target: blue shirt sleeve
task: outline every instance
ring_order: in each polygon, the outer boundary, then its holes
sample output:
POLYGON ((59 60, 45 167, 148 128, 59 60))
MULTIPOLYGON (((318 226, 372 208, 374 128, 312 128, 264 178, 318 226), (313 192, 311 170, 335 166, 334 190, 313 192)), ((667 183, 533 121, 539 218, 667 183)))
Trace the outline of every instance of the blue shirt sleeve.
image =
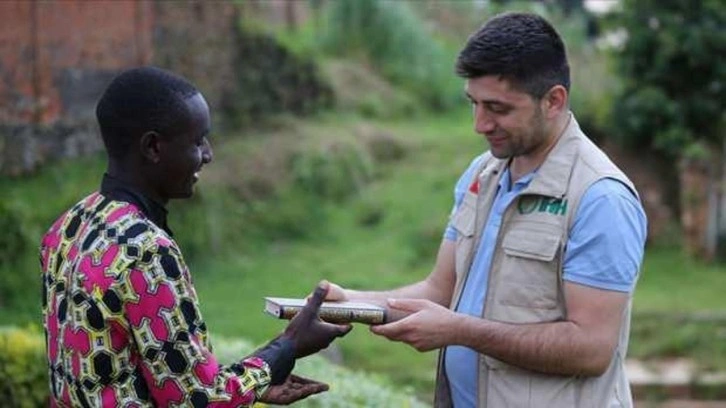
MULTIPOLYGON (((450 214, 453 215, 460 205, 466 192, 470 186, 477 170, 481 165, 483 154, 473 159, 469 166, 460 177, 455 186, 454 193, 454 205, 450 214)), ((444 239, 452 241, 455 241, 457 237, 457 232, 453 227, 450 220, 444 232, 444 239)))
POLYGON ((577 210, 565 251, 563 280, 602 289, 631 293, 635 285, 643 257, 647 228, 646 216, 640 202, 626 186, 617 180, 606 178, 594 183, 585 193, 577 210))

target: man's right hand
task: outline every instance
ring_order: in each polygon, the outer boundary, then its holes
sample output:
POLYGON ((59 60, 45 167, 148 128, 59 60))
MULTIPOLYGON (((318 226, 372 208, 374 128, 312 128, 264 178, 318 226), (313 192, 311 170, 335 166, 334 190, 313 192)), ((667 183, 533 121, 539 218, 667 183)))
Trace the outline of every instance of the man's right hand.
MULTIPOLYGON (((282 336, 292 341, 295 346, 295 358, 301 358, 316 353, 321 350, 326 348, 335 338, 344 336, 352 329, 352 325, 338 325, 325 322, 319 319, 318 314, 320 306, 329 294, 328 293, 332 285, 324 281, 317 286, 313 294, 308 300, 306 306, 293 318, 284 331, 282 336)), ((339 289, 341 287, 334 285, 339 289)))

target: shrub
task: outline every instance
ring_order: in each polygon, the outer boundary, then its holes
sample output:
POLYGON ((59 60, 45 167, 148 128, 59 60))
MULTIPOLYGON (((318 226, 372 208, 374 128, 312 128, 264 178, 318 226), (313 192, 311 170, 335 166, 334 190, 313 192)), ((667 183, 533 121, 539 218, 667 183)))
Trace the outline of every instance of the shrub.
POLYGON ((616 104, 621 110, 615 112, 616 123, 622 131, 624 138, 635 139, 641 145, 648 146, 673 157, 678 157, 687 146, 697 141, 721 145, 724 141, 724 112, 726 108, 726 66, 721 62, 726 49, 726 35, 723 28, 726 23, 726 11, 721 0, 709 0, 694 2, 687 0, 627 0, 622 2, 622 11, 617 15, 618 22, 627 32, 627 39, 618 54, 619 66, 625 85, 616 104))
POLYGON ((305 238, 312 238, 324 229, 327 221, 327 216, 324 202, 307 191, 301 191, 299 186, 292 186, 281 190, 277 195, 264 201, 248 203, 243 213, 244 225, 252 235, 263 238, 267 241, 291 240, 305 238))
MULTIPOLYGON (((47 375, 47 365, 43 337, 37 328, 11 328, 0 328, 0 397, 2 401, 0 405, 21 408, 48 407, 49 393, 49 381, 47 375)), ((331 408, 338 407, 422 407, 427 406, 414 398, 410 389, 396 390, 381 376, 349 370, 343 367, 333 365, 318 355, 298 362, 295 372, 307 377, 328 383, 331 388, 327 393, 309 398, 295 405, 301 407, 331 408)), ((215 342, 215 354, 221 363, 232 363, 247 355, 255 349, 246 340, 217 338, 215 342)), ((264 408, 267 404, 256 404, 254 408, 264 408)))
POLYGON ((8 206, 5 201, 0 201, 0 229, 3 233, 0 236, 0 264, 9 264, 17 260, 17 256, 23 252, 28 245, 27 238, 23 232, 23 221, 21 215, 8 206))
POLYGON ((335 94, 336 108, 343 111, 351 111, 369 118, 391 119, 415 116, 420 113, 422 106, 418 101, 418 97, 411 92, 395 86, 383 77, 371 67, 356 60, 327 60, 322 66, 326 77, 329 81, 335 94))
POLYGON ((235 66, 237 83, 229 86, 237 91, 226 93, 222 103, 222 110, 232 126, 242 126, 249 125, 263 117, 282 112, 289 112, 300 115, 308 114, 333 105, 333 94, 331 88, 321 77, 317 65, 311 60, 295 54, 284 47, 270 35, 250 32, 244 28, 239 28, 239 49, 235 66))
POLYGON ((12 328, 0 328, 0 397, 1 401, 0 405, 20 408, 43 407, 48 406, 49 392, 49 384, 47 372, 47 364, 43 337, 37 329, 31 327, 26 329, 12 328))
MULTIPOLYGON (((295 372, 297 374, 330 384, 330 390, 325 393, 311 397, 295 404, 296 407, 309 408, 343 408, 366 407, 414 408, 429 406, 414 398, 411 388, 395 389, 385 377, 368 373, 352 371, 341 366, 334 365, 320 356, 312 356, 297 362, 295 372)), ((238 360, 253 350, 252 344, 244 341, 218 338, 215 342, 215 353, 221 362, 230 363, 238 360)))
POLYGON ((358 225, 365 227, 373 227, 380 224, 383 220, 386 211, 385 207, 382 203, 368 199, 363 198, 363 199, 357 201, 353 210, 355 215, 355 219, 358 225))
POLYGON ((326 23, 322 35, 322 43, 325 50, 334 55, 351 56, 361 58, 369 62, 390 81, 417 96, 429 108, 440 110, 451 108, 460 101, 461 88, 460 82, 453 73, 453 67, 456 51, 448 49, 427 28, 424 21, 410 9, 406 2, 374 0, 340 0, 330 4, 327 9, 326 23))
POLYGON ((393 133, 367 126, 359 126, 356 130, 357 135, 365 145, 374 160, 379 163, 395 162, 405 157, 408 149, 403 140, 395 136, 393 133))
MULTIPOLYGON (((36 250, 36 245, 28 233, 28 222, 21 212, 17 211, 5 202, 0 200, 0 250, 0 307, 7 304, 15 304, 18 297, 24 296, 24 291, 35 283, 40 282, 37 278, 37 260, 33 272, 28 272, 28 261, 30 254, 36 250)), ((37 259, 37 251, 32 259, 37 259)))
POLYGON ((355 143, 344 141, 328 142, 320 147, 302 151, 291 159, 291 166, 294 183, 305 191, 321 198, 334 200, 339 202, 358 192, 372 179, 374 174, 372 161, 368 153, 355 143))

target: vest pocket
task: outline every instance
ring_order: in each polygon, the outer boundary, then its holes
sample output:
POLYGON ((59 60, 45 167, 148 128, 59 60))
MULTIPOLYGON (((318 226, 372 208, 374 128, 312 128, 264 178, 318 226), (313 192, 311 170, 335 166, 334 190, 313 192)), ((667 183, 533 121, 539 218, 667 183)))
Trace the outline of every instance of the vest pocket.
POLYGON ((476 215, 475 207, 476 203, 476 198, 472 193, 467 193, 461 204, 452 217, 451 223, 453 228, 458 232, 459 238, 464 237, 472 237, 474 234, 476 215))
POLYGON ((561 237, 552 231, 517 228, 509 231, 502 240, 502 252, 494 267, 498 267, 497 277, 490 282, 492 286, 489 292, 494 298, 489 306, 488 318, 509 323, 536 323, 556 320, 562 317, 562 311, 560 307, 560 261, 558 254, 561 247, 561 237))
POLYGON ((560 236, 549 232, 529 230, 512 230, 505 235, 502 245, 506 255, 517 257, 548 262, 553 260, 560 244, 560 236))

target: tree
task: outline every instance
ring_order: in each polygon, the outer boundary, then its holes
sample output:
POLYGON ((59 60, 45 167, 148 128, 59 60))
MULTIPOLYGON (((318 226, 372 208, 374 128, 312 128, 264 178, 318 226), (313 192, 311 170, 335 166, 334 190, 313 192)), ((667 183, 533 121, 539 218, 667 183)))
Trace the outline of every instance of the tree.
POLYGON ((627 32, 627 39, 619 56, 619 69, 625 83, 624 92, 617 101, 614 119, 626 139, 640 147, 652 147, 676 158, 694 142, 722 145, 725 137, 723 116, 726 106, 726 12, 722 0, 624 0, 619 21, 627 32))
POLYGON ((679 168, 673 166, 672 185, 676 186, 687 244, 696 253, 712 257, 719 240, 726 238, 726 227, 720 232, 711 225, 726 224, 726 207, 724 197, 724 154, 726 150, 726 11, 722 0, 623 0, 622 10, 617 17, 618 25, 626 30, 627 38, 619 54, 619 70, 624 82, 624 91, 616 100, 613 113, 620 140, 631 147, 657 152, 669 160, 682 164, 679 168), (700 178, 693 178, 693 172, 701 174, 700 178), (696 232, 689 239, 689 229, 696 232))

